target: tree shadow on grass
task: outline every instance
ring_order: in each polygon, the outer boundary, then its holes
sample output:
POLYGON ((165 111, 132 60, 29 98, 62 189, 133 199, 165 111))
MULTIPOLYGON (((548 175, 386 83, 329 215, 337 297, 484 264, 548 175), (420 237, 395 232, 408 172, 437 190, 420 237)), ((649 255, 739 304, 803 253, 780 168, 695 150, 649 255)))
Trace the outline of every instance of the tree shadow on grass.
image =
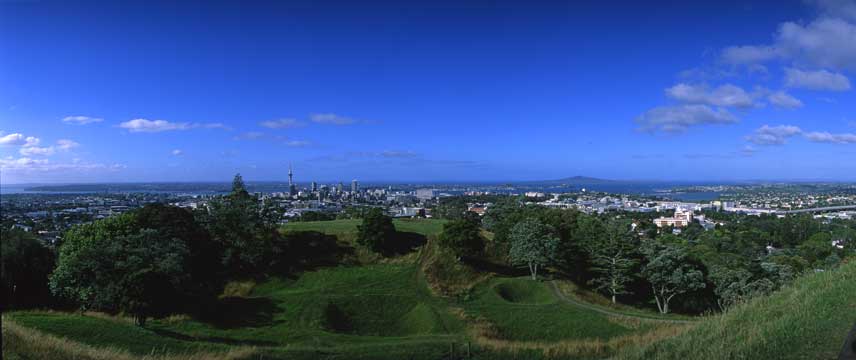
POLYGON ((338 266, 344 258, 351 256, 355 253, 355 249, 343 242, 340 242, 336 235, 330 235, 315 231, 293 231, 285 234, 289 245, 288 252, 288 256, 292 257, 288 262, 288 268, 277 269, 281 275, 286 275, 306 271, 310 271, 322 267, 338 266))
POLYGON ((387 247, 383 253, 386 256, 407 254, 413 251, 427 242, 427 239, 425 235, 413 232, 406 232, 396 231, 391 243, 387 247))
POLYGON ((281 344, 272 341, 256 340, 242 340, 219 337, 196 337, 165 329, 151 328, 149 330, 160 336, 167 337, 183 341, 196 342, 200 342, 198 341, 216 343, 239 346, 241 345, 262 346, 276 346, 281 344))
POLYGON ((471 257, 464 257, 462 260, 468 265, 481 272, 489 272, 504 276, 515 277, 529 275, 528 269, 515 267, 508 265, 493 262, 481 258, 471 257))
POLYGON ((218 300, 216 304, 209 310, 199 315, 199 320, 222 329, 229 329, 243 327, 258 327, 274 325, 276 323, 273 319, 274 313, 278 310, 276 305, 271 299, 262 297, 225 297, 218 300))

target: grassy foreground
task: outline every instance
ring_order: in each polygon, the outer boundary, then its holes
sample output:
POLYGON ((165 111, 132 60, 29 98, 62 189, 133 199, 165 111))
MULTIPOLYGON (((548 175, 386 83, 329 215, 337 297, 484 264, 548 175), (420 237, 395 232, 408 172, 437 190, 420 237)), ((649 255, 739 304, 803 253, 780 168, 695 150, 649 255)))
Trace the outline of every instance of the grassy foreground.
POLYGON ((52 312, 15 312, 4 315, 5 321, 95 347, 122 349, 137 356, 155 353, 177 355, 226 350, 232 347, 254 347, 256 353, 268 358, 383 358, 395 354, 399 357, 433 359, 441 355, 450 342, 461 342, 463 327, 460 321, 449 313, 441 299, 432 296, 420 278, 416 267, 412 265, 380 264, 368 266, 327 268, 307 273, 297 279, 273 278, 254 287, 247 296, 223 298, 223 317, 202 320, 180 317, 153 320, 143 329, 119 318, 52 312))
MULTIPOLYGON (((438 359, 447 358, 451 348, 464 349, 469 342, 472 358, 515 357, 525 353, 537 358, 545 355, 540 347, 517 342, 538 340, 546 343, 572 341, 588 345, 583 349, 571 349, 574 354, 602 354, 615 349, 603 346, 603 342, 630 334, 646 333, 649 329, 632 324, 615 322, 602 315, 559 303, 544 283, 518 278, 494 278, 479 286, 470 299, 460 300, 438 297, 432 294, 416 264, 377 264, 364 266, 325 268, 305 273, 297 279, 274 278, 253 286, 244 296, 225 298, 224 316, 219 319, 195 319, 180 316, 150 321, 145 328, 136 327, 128 319, 95 314, 29 311, 13 312, 4 315, 4 336, 10 328, 14 337, 49 338, 58 345, 53 350, 69 354, 101 354, 94 357, 70 357, 78 359, 123 358, 182 359, 186 358, 281 359, 438 359), (497 331, 485 334, 483 326, 497 331)), ((38 345, 44 341, 31 341, 11 347, 8 358, 41 358, 32 354, 47 351, 38 345)))
POLYGON ((668 339, 625 351, 619 358, 626 359, 836 359, 846 336, 856 320, 856 261, 852 260, 835 270, 808 275, 796 280, 792 285, 768 297, 757 298, 722 315, 712 316, 685 333, 668 339))

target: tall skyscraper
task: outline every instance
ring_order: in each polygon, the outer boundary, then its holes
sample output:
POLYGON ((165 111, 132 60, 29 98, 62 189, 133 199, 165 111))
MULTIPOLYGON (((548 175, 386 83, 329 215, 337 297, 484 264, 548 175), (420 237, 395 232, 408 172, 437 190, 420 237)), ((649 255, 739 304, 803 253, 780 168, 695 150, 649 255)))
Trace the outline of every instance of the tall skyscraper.
POLYGON ((312 182, 311 183, 311 190, 312 192, 316 192, 318 190, 317 185, 318 184, 314 181, 312 182))
POLYGON ((355 194, 358 192, 358 182, 355 178, 354 180, 352 180, 351 188, 351 192, 355 194))
POLYGON ((289 170, 288 174, 289 182, 289 193, 292 197, 293 196, 297 194, 297 190, 296 186, 293 181, 293 173, 291 164, 289 164, 289 170))

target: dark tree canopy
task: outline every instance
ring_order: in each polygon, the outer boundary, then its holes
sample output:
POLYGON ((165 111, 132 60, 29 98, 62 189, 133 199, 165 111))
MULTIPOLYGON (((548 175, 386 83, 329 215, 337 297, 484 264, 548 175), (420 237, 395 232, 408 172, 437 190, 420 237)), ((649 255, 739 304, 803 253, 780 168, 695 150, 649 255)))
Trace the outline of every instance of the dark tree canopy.
POLYGON ((260 201, 257 197, 247 193, 240 175, 236 175, 231 193, 224 197, 210 201, 207 209, 197 213, 197 219, 207 230, 213 239, 223 250, 221 262, 227 272, 231 274, 258 274, 266 270, 272 261, 269 250, 275 242, 279 242, 278 223, 282 213, 269 201, 260 201))
POLYGON ((481 229, 478 217, 474 213, 475 217, 469 216, 456 220, 450 221, 443 225, 443 230, 438 239, 441 247, 449 249, 455 253, 458 257, 465 256, 478 256, 483 253, 485 245, 485 240, 481 234, 481 229))
POLYGON ((391 217, 385 215, 381 209, 377 208, 372 208, 365 213, 362 222, 358 227, 358 231, 357 242, 362 245, 367 247, 376 252, 386 252, 393 247, 393 242, 395 237, 396 231, 391 217))
POLYGON ((0 254, 3 258, 0 262, 0 286, 2 286, 2 308, 15 307, 34 307, 47 305, 51 302, 48 284, 48 276, 53 269, 55 257, 52 251, 43 245, 31 234, 19 229, 7 230, 3 228, 0 232, 0 254))
POLYGON ((190 265, 188 261, 191 255, 184 239, 169 237, 155 229, 140 228, 135 213, 128 213, 76 227, 66 234, 65 241, 60 250, 58 265, 50 279, 51 290, 56 294, 71 300, 84 308, 110 312, 124 311, 133 315, 139 324, 143 324, 148 316, 184 310, 194 296, 190 265))

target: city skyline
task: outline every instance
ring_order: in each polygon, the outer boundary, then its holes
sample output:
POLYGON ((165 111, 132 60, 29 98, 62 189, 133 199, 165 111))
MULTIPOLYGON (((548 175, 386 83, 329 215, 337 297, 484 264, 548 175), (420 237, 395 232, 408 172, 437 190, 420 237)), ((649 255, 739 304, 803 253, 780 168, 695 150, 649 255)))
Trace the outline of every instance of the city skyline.
POLYGON ((284 181, 293 162, 298 183, 341 181, 379 182, 520 181, 585 176, 617 180, 706 181, 774 180, 856 181, 856 98, 851 83, 856 67, 856 2, 820 0, 777 3, 762 2, 624 3, 597 4, 555 3, 527 6, 517 3, 370 3, 355 7, 343 2, 214 4, 201 8, 188 4, 160 2, 120 3, 8 2, 0 5, 0 184, 33 183, 225 181, 238 172, 250 181, 284 181))

